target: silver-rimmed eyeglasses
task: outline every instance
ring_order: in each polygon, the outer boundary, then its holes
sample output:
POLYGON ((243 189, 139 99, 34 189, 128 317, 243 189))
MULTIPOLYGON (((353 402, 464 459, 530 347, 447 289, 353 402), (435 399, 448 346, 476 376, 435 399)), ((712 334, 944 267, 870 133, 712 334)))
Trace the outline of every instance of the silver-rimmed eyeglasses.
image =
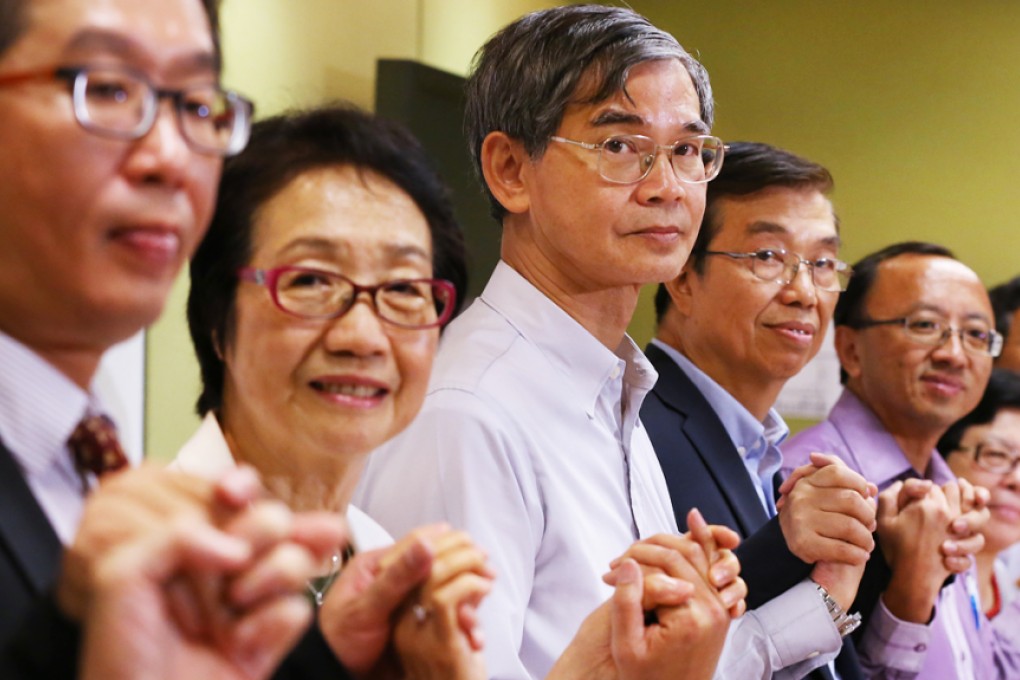
POLYGON ((129 140, 139 139, 149 133, 156 121, 160 100, 168 99, 172 102, 180 132, 188 144, 198 152, 227 157, 240 152, 247 143, 250 133, 254 105, 241 95, 212 84, 198 84, 179 89, 161 89, 153 85, 146 76, 128 67, 91 65, 61 67, 29 72, 0 75, 0 87, 41 79, 65 80, 70 86, 75 118, 84 129, 101 136, 129 140))
POLYGON ((408 329, 426 329, 441 326, 449 320, 455 307, 456 291, 452 282, 439 279, 404 279, 388 281, 372 286, 362 286, 337 273, 312 268, 293 266, 282 266, 270 269, 243 268, 238 271, 239 278, 266 287, 277 307, 288 314, 305 319, 333 319, 341 317, 351 309, 361 293, 368 293, 375 311, 379 318, 391 324, 408 329))
POLYGON ((720 138, 707 135, 698 135, 682 138, 668 145, 660 145, 650 138, 642 135, 614 135, 599 143, 590 143, 557 136, 550 137, 552 141, 573 145, 589 150, 598 152, 598 169, 602 178, 612 183, 627 184, 639 182, 649 175, 659 151, 666 153, 678 179, 686 183, 696 184, 708 182, 717 176, 722 166, 725 146, 720 138))
POLYGON ((809 260, 781 249, 761 249, 751 252, 705 251, 702 255, 711 256, 723 256, 748 262, 753 275, 764 281, 788 285, 796 278, 802 264, 810 270, 812 280, 816 288, 823 291, 836 292, 845 290, 852 272, 851 265, 836 258, 821 258, 809 260))
POLYGON ((995 358, 1002 352, 1003 336, 981 320, 967 321, 961 328, 954 327, 944 318, 932 312, 926 311, 919 311, 906 316, 879 320, 865 318, 847 325, 860 329, 885 325, 899 325, 910 339, 920 344, 937 347, 942 346, 954 333, 959 337, 964 350, 972 354, 989 356, 995 358))
POLYGON ((977 466, 986 471, 993 474, 1003 475, 1011 473, 1020 465, 1020 454, 996 443, 983 442, 973 447, 960 446, 957 450, 965 453, 973 451, 975 462, 977 466))

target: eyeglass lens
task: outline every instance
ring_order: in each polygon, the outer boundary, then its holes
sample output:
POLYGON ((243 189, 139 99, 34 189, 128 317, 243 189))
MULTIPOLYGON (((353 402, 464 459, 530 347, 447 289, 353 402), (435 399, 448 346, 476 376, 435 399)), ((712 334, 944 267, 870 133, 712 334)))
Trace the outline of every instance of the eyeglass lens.
POLYGON ((997 474, 1006 474, 1012 472, 1020 462, 1020 456, 1014 454, 995 444, 982 443, 977 446, 975 450, 975 459, 979 466, 989 472, 997 474))
POLYGON ((840 261, 832 258, 823 258, 811 261, 802 259, 798 256, 771 250, 763 250, 755 252, 751 259, 753 272, 757 277, 767 281, 776 281, 787 284, 796 276, 801 267, 808 267, 814 284, 819 290, 833 291, 844 290, 849 278, 849 271, 840 261))
MULTIPOLYGON (((82 125, 93 131, 120 137, 137 138, 147 133, 154 121, 160 93, 141 77, 126 70, 107 68, 91 68, 77 72, 74 83, 75 110, 82 125)), ((237 151, 247 136, 246 129, 240 136, 238 128, 248 125, 248 112, 239 109, 247 104, 215 85, 199 85, 163 96, 172 96, 181 132, 185 139, 199 149, 216 153, 232 153, 237 151)))
POLYGON ((723 143, 715 137, 699 136, 678 141, 673 147, 660 147, 652 139, 638 135, 619 135, 608 139, 601 145, 599 158, 600 172, 605 179, 616 182, 627 183, 639 181, 649 174, 660 149, 670 154, 673 168, 679 178, 692 183, 705 182, 715 177, 721 165, 723 143))
MULTIPOLYGON (((280 272, 275 282, 275 293, 278 304, 289 313, 308 318, 323 318, 344 315, 353 305, 359 289, 354 284, 338 275, 310 270, 288 269, 280 272)), ((380 318, 398 325, 413 327, 425 327, 436 325, 442 317, 450 300, 447 289, 434 281, 424 279, 387 282, 376 287, 367 287, 372 294, 376 312, 380 318)))
POLYGON ((924 314, 918 314, 906 318, 904 322, 904 328, 909 336, 924 344, 937 345, 947 342, 952 334, 957 334, 963 347, 970 352, 986 354, 993 352, 994 338, 992 330, 983 324, 970 324, 957 329, 952 327, 944 319, 924 314))

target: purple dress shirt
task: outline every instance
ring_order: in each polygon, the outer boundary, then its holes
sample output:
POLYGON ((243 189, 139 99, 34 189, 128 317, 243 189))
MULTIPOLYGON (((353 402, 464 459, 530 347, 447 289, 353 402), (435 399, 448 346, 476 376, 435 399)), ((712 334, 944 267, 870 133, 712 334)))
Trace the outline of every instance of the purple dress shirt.
MULTIPOLYGON (((872 678, 922 678, 926 680, 955 680, 969 678, 980 680, 1020 678, 1020 601, 1014 601, 990 622, 976 601, 973 569, 959 576, 940 593, 933 621, 927 626, 898 620, 879 601, 869 621, 858 649, 862 663, 872 678)), ((893 438, 884 428, 875 414, 848 390, 844 391, 826 420, 798 434, 782 446, 784 477, 794 468, 807 463, 812 451, 836 454, 852 468, 883 489, 898 480, 919 476, 893 438)), ((941 485, 956 478, 937 451, 933 451, 932 459, 923 477, 941 485)))

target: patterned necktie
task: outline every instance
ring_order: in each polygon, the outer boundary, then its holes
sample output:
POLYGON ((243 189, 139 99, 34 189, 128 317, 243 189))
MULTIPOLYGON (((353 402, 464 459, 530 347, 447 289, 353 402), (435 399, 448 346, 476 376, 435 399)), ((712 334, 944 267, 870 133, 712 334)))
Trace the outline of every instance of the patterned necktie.
POLYGON ((129 463, 117 438, 115 426, 109 418, 104 415, 85 416, 68 440, 68 445, 72 453, 75 464, 80 473, 91 472, 98 476, 126 467, 129 463))

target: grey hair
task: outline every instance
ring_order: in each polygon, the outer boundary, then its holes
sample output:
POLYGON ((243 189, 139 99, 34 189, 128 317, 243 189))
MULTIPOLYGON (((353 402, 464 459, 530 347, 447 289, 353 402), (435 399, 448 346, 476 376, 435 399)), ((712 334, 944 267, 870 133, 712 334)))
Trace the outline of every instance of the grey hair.
POLYGON ((500 131, 523 143, 526 151, 533 159, 541 156, 560 124, 569 103, 598 103, 624 91, 630 69, 637 64, 654 60, 679 59, 691 77, 698 97, 702 121, 711 128, 714 117, 714 105, 708 74, 704 67, 686 51, 672 35, 655 27, 645 18, 629 9, 596 5, 571 5, 535 12, 524 16, 495 34, 475 55, 466 87, 465 132, 476 173, 490 201, 490 213, 499 222, 507 212, 486 187, 481 169, 481 150, 484 139, 490 132, 500 131), (574 100, 582 80, 592 80, 591 95, 582 101, 574 100))

